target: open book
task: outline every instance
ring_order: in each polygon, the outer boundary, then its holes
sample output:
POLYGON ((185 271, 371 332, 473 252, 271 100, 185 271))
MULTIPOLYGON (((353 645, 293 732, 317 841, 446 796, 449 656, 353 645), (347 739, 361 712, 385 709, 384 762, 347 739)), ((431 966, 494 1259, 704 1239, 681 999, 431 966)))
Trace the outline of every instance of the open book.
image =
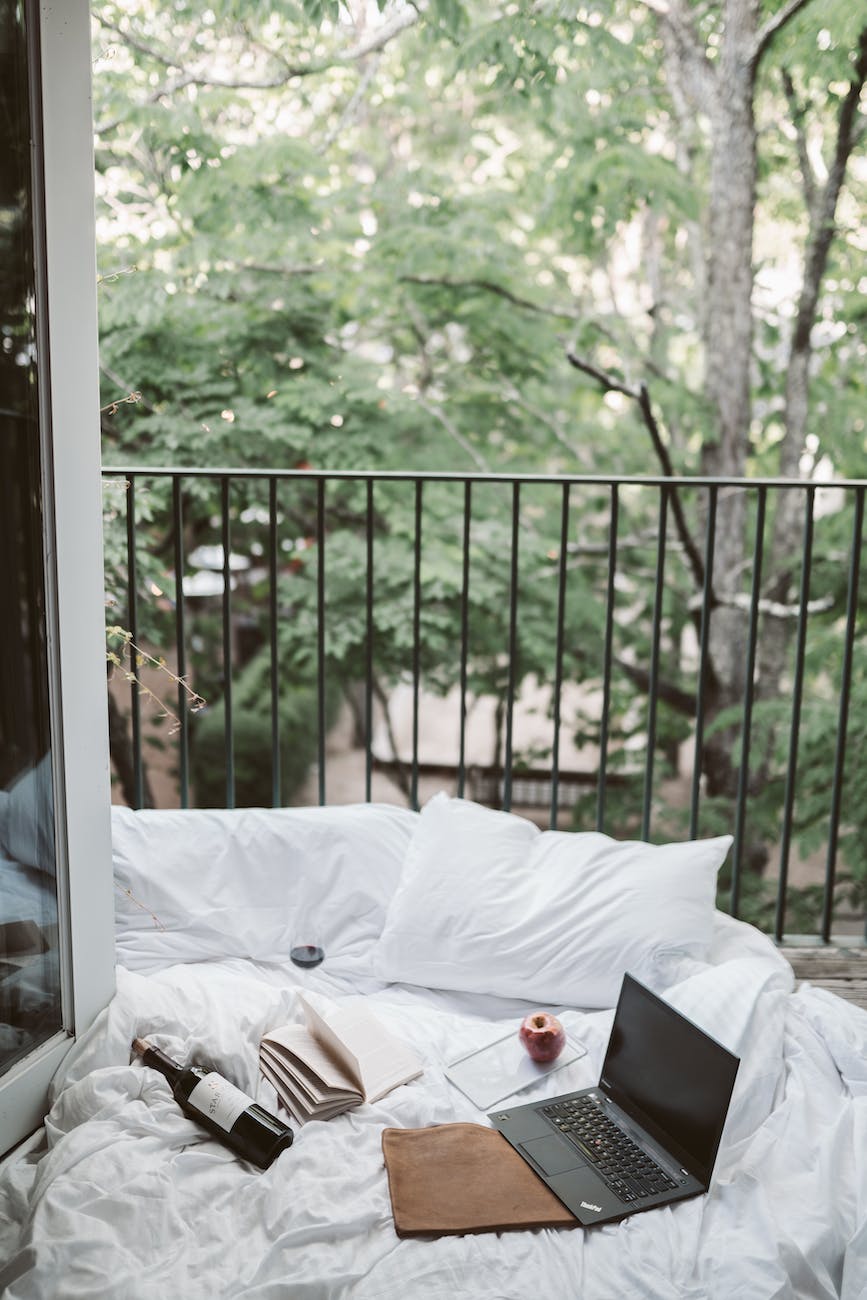
POLYGON ((422 1073, 421 1062, 411 1050, 362 1007, 341 1005, 319 996, 315 1001, 299 993, 297 997, 306 1017, 306 1027, 293 1023, 265 1033, 260 1044, 260 1070, 272 1084, 283 1103, 301 1123, 313 1118, 326 1120, 365 1101, 373 1102, 422 1073))

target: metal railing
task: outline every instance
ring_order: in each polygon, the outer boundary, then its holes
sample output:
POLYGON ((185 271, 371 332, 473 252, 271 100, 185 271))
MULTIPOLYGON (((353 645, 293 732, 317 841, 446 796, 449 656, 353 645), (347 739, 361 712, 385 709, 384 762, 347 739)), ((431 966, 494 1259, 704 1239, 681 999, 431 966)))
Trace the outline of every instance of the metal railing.
MULTIPOLYGON (((370 801, 375 767, 374 708, 383 686, 402 679, 412 688, 409 753, 389 757, 403 773, 409 805, 419 804, 421 701, 429 681, 455 699, 454 793, 472 791, 466 734, 471 701, 484 690, 496 694, 500 734, 486 789, 508 811, 523 772, 545 775, 548 825, 562 825, 561 788, 578 783, 580 827, 644 839, 729 832, 734 836, 726 904, 735 916, 754 898, 759 874, 749 868, 757 847, 771 858, 761 877, 765 924, 780 940, 787 930, 792 860, 800 838, 820 838, 823 863, 810 892, 817 935, 826 941, 849 906, 848 928, 863 927, 851 806, 844 818, 849 732, 862 730, 856 661, 865 480, 821 484, 788 480, 165 468, 105 468, 123 490, 115 527, 125 527, 125 543, 112 580, 125 588, 116 597, 135 647, 153 619, 182 679, 198 673, 191 651, 201 598, 185 594, 193 550, 209 538, 220 558, 210 616, 219 623, 218 644, 203 652, 220 676, 226 807, 236 803, 237 653, 237 601, 250 613, 267 663, 270 787, 260 802, 282 801, 281 697, 289 679, 281 636, 293 632, 290 665, 307 656, 314 706, 318 802, 328 803, 329 693, 336 684, 357 686, 365 769, 358 799, 370 801), (548 683, 551 739, 543 757, 523 754, 515 707, 528 672, 548 683), (672 811, 662 796, 676 752, 689 754, 686 808, 672 811), (563 770, 563 743, 576 729, 592 741, 593 769, 563 770), (578 683, 598 701, 594 716, 567 711, 564 691, 578 683), (232 567, 238 551, 252 574, 242 593, 232 567), (342 658, 333 648, 351 623, 356 639, 342 658), (171 611, 155 614, 154 589, 169 591, 171 611), (143 560, 160 578, 147 586, 143 560), (388 595, 378 590, 388 569, 388 595)), ((188 695, 179 687, 175 744, 178 798, 184 808, 194 801, 188 695)), ((141 664, 132 650, 129 713, 135 780, 131 803, 144 803, 141 664)))

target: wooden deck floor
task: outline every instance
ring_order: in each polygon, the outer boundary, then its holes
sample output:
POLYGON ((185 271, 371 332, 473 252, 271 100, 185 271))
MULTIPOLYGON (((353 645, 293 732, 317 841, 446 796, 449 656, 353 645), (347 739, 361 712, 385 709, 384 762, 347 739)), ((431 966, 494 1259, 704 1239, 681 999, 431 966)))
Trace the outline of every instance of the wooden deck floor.
POLYGON ((817 945, 813 947, 791 947, 786 945, 781 950, 792 965, 797 979, 809 981, 813 985, 824 988, 867 1010, 867 948, 853 948, 817 945))

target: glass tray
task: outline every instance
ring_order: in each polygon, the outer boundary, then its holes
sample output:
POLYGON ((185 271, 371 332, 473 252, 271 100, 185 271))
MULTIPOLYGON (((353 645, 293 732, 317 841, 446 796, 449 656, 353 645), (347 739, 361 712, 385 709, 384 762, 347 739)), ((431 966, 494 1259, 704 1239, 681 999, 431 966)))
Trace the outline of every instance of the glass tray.
POLYGON ((487 1110, 585 1055, 587 1049, 568 1034, 566 1043, 560 1055, 552 1062, 538 1063, 532 1060, 520 1041, 516 1030, 502 1037, 454 1060, 446 1065, 445 1073, 451 1082, 480 1109, 487 1110))

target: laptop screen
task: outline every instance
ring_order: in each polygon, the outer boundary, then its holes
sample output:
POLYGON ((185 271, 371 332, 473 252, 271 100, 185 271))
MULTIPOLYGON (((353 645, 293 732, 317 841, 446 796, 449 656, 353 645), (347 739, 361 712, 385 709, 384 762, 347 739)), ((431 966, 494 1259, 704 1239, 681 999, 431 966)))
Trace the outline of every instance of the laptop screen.
POLYGON ((625 975, 599 1084, 617 1094, 617 1100, 634 1106, 691 1158, 697 1176, 709 1183, 739 1063, 739 1059, 631 976, 625 975))

